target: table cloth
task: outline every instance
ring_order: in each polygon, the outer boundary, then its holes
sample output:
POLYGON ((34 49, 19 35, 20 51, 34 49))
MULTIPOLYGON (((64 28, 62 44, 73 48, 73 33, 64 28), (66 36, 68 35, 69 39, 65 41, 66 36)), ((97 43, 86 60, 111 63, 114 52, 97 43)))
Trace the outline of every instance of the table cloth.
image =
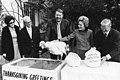
POLYGON ((120 80, 120 63, 114 62, 107 62, 103 63, 100 67, 93 68, 89 67, 86 65, 85 65, 84 61, 81 61, 81 65, 78 67, 71 67, 67 65, 61 70, 61 80, 120 80))

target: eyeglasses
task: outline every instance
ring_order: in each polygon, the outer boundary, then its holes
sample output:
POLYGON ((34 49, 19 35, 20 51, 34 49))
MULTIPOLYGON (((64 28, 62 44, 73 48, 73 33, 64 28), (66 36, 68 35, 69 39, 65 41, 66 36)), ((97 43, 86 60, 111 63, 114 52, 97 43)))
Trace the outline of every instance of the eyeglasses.
POLYGON ((30 24, 31 22, 30 20, 29 22, 25 22, 26 24, 30 24))
POLYGON ((8 24, 13 24, 15 21, 11 22, 8 24))

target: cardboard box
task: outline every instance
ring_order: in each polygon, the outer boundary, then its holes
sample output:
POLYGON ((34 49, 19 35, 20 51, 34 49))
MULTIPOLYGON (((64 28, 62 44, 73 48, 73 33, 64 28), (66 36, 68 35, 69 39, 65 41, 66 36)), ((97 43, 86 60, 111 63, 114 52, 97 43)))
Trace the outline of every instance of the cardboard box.
POLYGON ((2 72, 3 80, 61 80, 61 73, 60 73, 62 68, 63 68, 66 63, 63 61, 59 60, 55 60, 40 58, 39 59, 35 58, 22 58, 20 59, 19 59, 10 63, 6 64, 2 66, 2 72))

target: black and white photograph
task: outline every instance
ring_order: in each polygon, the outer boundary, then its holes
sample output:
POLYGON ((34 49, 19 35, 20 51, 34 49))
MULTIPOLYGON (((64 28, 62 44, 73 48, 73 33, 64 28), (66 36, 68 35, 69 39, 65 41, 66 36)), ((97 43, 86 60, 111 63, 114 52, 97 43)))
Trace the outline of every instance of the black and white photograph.
POLYGON ((0 0, 0 80, 120 80, 120 0, 0 0))

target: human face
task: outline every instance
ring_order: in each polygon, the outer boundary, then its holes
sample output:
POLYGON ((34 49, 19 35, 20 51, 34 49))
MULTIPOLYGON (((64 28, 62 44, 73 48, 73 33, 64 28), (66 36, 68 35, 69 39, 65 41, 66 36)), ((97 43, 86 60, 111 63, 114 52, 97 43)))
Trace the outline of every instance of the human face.
POLYGON ((63 17, 63 13, 56 11, 55 16, 57 22, 60 22, 61 21, 63 17))
POLYGON ((107 24, 109 25, 101 25, 101 29, 103 32, 107 32, 110 31, 111 27, 111 24, 107 24))
POLYGON ((85 31, 85 27, 83 23, 83 22, 79 21, 78 24, 78 29, 83 31, 84 29, 85 31))
POLYGON ((16 20, 12 20, 9 22, 9 26, 13 28, 15 24, 14 25, 15 21, 16 20))
POLYGON ((29 22, 25 22, 25 26, 30 27, 31 27, 32 23, 31 21, 29 22))

